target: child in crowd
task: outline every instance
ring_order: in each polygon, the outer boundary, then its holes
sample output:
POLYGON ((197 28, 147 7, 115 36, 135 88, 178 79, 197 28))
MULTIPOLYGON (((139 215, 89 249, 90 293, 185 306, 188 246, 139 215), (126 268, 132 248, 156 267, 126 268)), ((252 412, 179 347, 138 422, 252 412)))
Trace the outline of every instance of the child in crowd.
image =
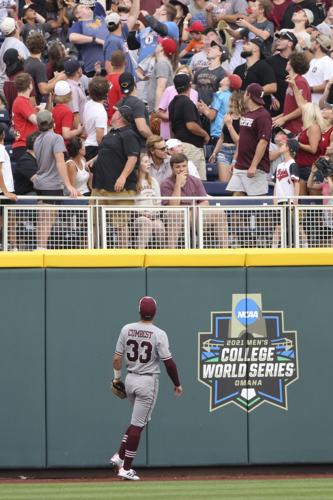
MULTIPOLYGON (((165 244, 165 228, 158 211, 148 211, 148 210, 139 214, 135 221, 135 225, 138 231, 136 248, 147 248, 152 235, 155 239, 155 248, 164 248, 165 244)), ((142 153, 140 157, 140 164, 138 174, 137 188, 136 188, 138 197, 148 198, 144 200, 135 199, 135 204, 138 206, 153 206, 160 205, 162 200, 158 199, 161 196, 159 183, 149 174, 150 161, 148 156, 146 153, 142 153), (152 200, 151 198, 156 198, 156 200, 152 200)))
POLYGON ((114 50, 111 56, 111 69, 107 76, 107 79, 109 83, 109 89, 107 98, 108 106, 108 124, 110 125, 112 117, 115 111, 115 105, 122 99, 123 95, 120 88, 119 81, 119 76, 125 71, 126 63, 126 58, 124 53, 120 50, 114 50))
POLYGON ((204 38, 203 34, 205 30, 203 24, 199 21, 194 21, 189 28, 185 29, 190 33, 191 39, 190 41, 180 53, 179 56, 181 58, 191 55, 191 56, 195 53, 199 52, 203 49, 204 45, 204 38))

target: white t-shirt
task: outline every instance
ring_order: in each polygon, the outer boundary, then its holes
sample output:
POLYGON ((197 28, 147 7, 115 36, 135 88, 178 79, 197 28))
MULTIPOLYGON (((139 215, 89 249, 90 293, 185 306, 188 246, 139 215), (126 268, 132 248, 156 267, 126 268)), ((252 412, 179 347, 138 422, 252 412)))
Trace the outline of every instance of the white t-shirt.
POLYGON ((135 199, 135 204, 139 206, 152 206, 161 204, 161 199, 157 199, 161 197, 160 187, 158 182, 155 178, 151 178, 151 186, 149 185, 147 180, 143 180, 141 185, 142 185, 140 192, 138 192, 137 197, 146 198, 146 200, 141 200, 135 199))
POLYGON ((274 175, 275 187, 275 195, 278 199, 278 202, 287 201, 289 197, 293 197, 295 193, 294 188, 294 182, 299 181, 299 170, 294 158, 285 162, 280 163, 277 167, 274 175))
POLYGON ((2 89, 3 84, 6 79, 6 75, 5 71, 6 69, 6 65, 3 60, 3 55, 8 49, 13 48, 17 50, 19 54, 23 59, 27 59, 30 55, 30 53, 28 49, 23 42, 15 37, 6 37, 1 47, 0 52, 0 85, 2 89))
POLYGON ((2 173, 4 182, 6 187, 9 192, 14 192, 14 185, 12 172, 10 158, 4 146, 5 145, 0 144, 0 162, 2 169, 2 173))
MULTIPOLYGON (((310 87, 320 85, 329 80, 333 77, 333 61, 327 54, 323 57, 319 58, 313 58, 310 62, 310 67, 308 71, 304 76, 308 83, 310 87)), ((322 93, 312 93, 312 103, 319 103, 322 93)))
POLYGON ((84 107, 83 120, 83 124, 87 137, 85 141, 85 146, 98 146, 96 135, 96 128, 100 128, 104 129, 104 136, 107 132, 107 113, 104 107, 101 103, 96 102, 92 100, 88 100, 84 107))

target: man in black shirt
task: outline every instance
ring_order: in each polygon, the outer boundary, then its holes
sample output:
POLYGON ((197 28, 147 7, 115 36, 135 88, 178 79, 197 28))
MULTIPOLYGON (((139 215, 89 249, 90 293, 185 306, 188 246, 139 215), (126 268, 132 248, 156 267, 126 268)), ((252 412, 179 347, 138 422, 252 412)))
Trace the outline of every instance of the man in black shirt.
POLYGON ((297 38, 292 31, 286 31, 281 33, 276 33, 275 36, 277 38, 275 55, 267 58, 267 62, 273 69, 275 74, 277 85, 277 90, 275 94, 271 96, 272 101, 271 110, 271 115, 275 116, 281 113, 283 109, 286 91, 288 86, 286 79, 288 74, 286 68, 289 57, 295 48, 298 42, 297 38))
POLYGON ((225 70, 220 66, 225 56, 224 48, 216 42, 212 42, 207 54, 208 66, 209 67, 200 69, 195 73, 193 82, 198 93, 199 99, 209 106, 212 101, 214 92, 218 91, 220 82, 225 77, 225 70))
POLYGON ((191 160, 197 168, 201 179, 206 180, 206 164, 204 155, 203 146, 209 142, 210 136, 202 127, 200 116, 196 107, 189 97, 191 88, 191 84, 190 77, 186 74, 177 74, 174 79, 174 84, 178 94, 171 102, 169 106, 169 118, 171 125, 171 129, 175 138, 179 139, 183 143, 185 155, 191 160))
POLYGON ((152 132, 149 126, 149 116, 147 108, 143 101, 137 97, 135 82, 133 75, 128 72, 124 72, 119 77, 119 84, 121 91, 124 96, 119 102, 117 106, 121 106, 125 105, 130 107, 132 111, 133 117, 132 127, 138 136, 142 148, 145 148, 146 139, 152 135, 152 132))
POLYGON ((27 150, 19 159, 16 165, 14 172, 14 179, 15 193, 18 195, 37 195, 33 185, 33 180, 36 173, 38 169, 37 161, 33 150, 33 146, 36 139, 40 132, 34 132, 27 137, 26 142, 27 150))
POLYGON ((254 38, 243 43, 243 51, 240 56, 246 59, 246 63, 239 65, 234 69, 234 73, 240 76, 243 82, 242 88, 243 92, 251 83, 258 83, 263 87, 264 93, 264 100, 266 109, 270 110, 271 100, 271 94, 274 94, 277 90, 276 77, 273 68, 268 64, 264 58, 264 49, 262 41, 258 38, 254 38))
MULTIPOLYGON (((93 167, 92 196, 111 197, 133 197, 125 200, 101 200, 101 205, 130 205, 134 203, 134 197, 136 193, 136 186, 137 178, 134 170, 137 165, 140 154, 140 143, 137 135, 130 126, 130 122, 133 121, 133 115, 130 107, 126 105, 122 105, 114 114, 112 118, 110 131, 104 137, 99 147, 98 155, 93 167)), ((128 248, 129 229, 128 228, 128 214, 124 212, 113 213, 111 223, 113 227, 117 232, 117 248, 128 248)))

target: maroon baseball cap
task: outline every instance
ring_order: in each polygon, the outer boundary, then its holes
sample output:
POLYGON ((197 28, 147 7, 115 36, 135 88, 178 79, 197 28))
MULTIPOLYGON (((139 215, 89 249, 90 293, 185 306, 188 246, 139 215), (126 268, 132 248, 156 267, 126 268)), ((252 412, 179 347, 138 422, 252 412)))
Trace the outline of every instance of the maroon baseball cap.
POLYGON ((140 299, 139 304, 139 312, 142 318, 142 319, 149 320, 153 319, 156 313, 157 308, 157 304, 154 298, 149 296, 145 296, 140 299))
POLYGON ((264 105, 264 102, 263 98, 264 92, 263 88, 260 84, 256 83, 252 83, 247 86, 245 92, 250 96, 251 100, 260 105, 264 105))

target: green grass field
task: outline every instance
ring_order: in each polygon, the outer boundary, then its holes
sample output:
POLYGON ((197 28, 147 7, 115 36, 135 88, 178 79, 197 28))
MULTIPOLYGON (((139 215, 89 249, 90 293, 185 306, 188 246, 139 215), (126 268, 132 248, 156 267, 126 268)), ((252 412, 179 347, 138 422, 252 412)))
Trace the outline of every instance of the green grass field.
POLYGON ((48 483, 0 484, 0 500, 155 500, 212 500, 217 499, 230 500, 248 500, 252 499, 287 500, 291 499, 314 500, 333 500, 333 479, 310 479, 262 480, 180 481, 167 481, 163 482, 151 481, 134 483, 126 482, 60 483, 54 484, 48 483))

